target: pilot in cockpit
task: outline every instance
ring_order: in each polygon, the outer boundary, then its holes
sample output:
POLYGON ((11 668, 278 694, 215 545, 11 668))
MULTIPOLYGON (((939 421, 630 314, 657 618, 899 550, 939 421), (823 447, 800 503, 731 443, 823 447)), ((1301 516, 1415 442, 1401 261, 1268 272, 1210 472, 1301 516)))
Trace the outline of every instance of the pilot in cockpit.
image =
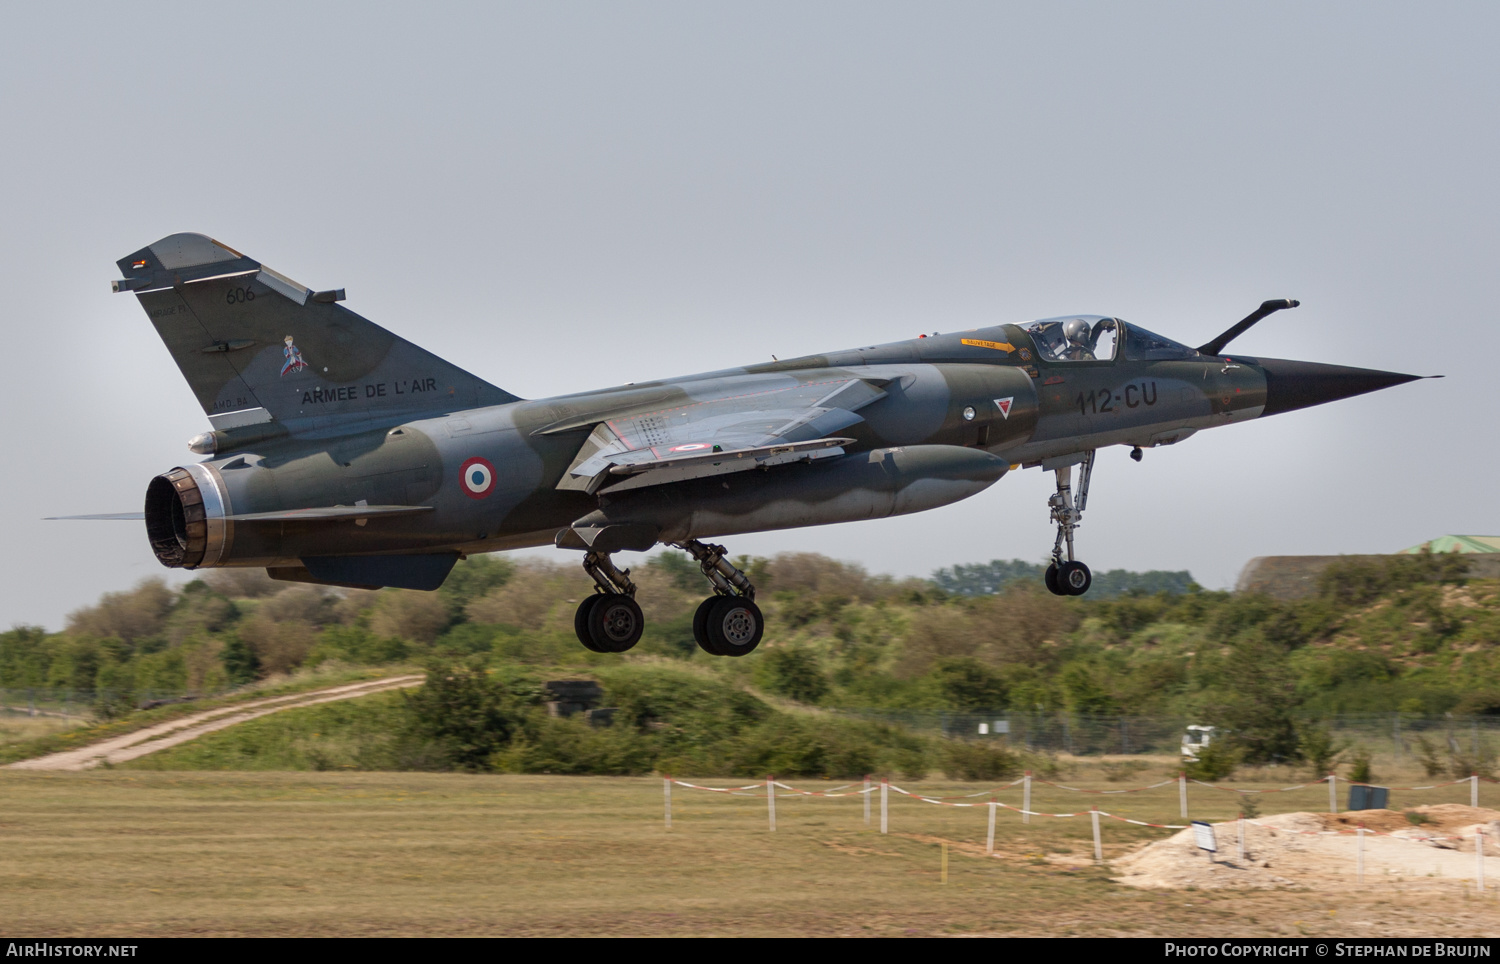
POLYGON ((1089 322, 1082 318, 1071 318, 1063 323, 1062 328, 1065 341, 1061 354, 1062 359, 1078 361, 1092 361, 1097 359, 1092 348, 1093 344, 1092 331, 1089 322))

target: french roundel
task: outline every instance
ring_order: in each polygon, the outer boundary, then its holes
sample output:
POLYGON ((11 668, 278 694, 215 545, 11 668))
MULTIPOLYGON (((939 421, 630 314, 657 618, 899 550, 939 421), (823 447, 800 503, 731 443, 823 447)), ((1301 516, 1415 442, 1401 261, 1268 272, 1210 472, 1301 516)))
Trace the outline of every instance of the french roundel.
POLYGON ((471 457, 462 464, 460 475, 461 487, 465 494, 474 499, 482 499, 492 491, 495 479, 495 469, 489 461, 480 457, 471 457))

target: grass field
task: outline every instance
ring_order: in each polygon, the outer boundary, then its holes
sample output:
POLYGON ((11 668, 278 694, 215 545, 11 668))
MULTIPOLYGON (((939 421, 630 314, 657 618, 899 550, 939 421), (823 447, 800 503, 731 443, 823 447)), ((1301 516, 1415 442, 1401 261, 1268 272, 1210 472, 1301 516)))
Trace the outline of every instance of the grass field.
MULTIPOLYGON (((9 936, 324 935, 859 935, 1476 936, 1500 932, 1500 901, 1470 895, 1457 881, 1382 883, 1336 897, 1295 890, 1258 893, 1142 892, 1114 884, 1091 861, 1088 819, 1022 822, 1001 812, 995 857, 984 856, 985 811, 943 808, 894 797, 888 837, 865 826, 859 799, 779 798, 777 833, 767 832, 765 800, 674 790, 674 829, 663 828, 659 779, 437 774, 108 771, 73 773, 7 772, 0 780, 0 926, 9 936), (950 843, 949 880, 940 883, 940 843, 950 843)), ((1155 820, 1176 818, 1175 787, 1102 799, 1115 812, 1155 820)), ((1168 833, 1105 821, 1106 857, 1168 833)), ((1194 817, 1223 819, 1233 815, 1233 795, 1193 790, 1194 817)), ((1039 810, 1084 810, 1094 798, 1047 789, 1033 797, 1039 810)), ((1319 787, 1284 796, 1277 809, 1326 809, 1326 789, 1319 787)), ((1467 788, 1425 794, 1422 802, 1467 801, 1467 788)), ((928 781, 927 792, 955 793, 978 789, 928 781)))

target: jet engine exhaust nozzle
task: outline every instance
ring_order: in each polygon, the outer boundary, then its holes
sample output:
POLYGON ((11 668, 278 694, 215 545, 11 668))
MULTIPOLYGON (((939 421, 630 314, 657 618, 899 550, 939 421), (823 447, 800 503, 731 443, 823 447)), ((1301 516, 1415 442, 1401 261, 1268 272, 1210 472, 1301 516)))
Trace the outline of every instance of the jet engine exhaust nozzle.
POLYGON ((227 553, 229 528, 225 518, 226 501, 221 485, 210 470, 200 463, 187 467, 179 467, 152 479, 146 493, 144 512, 148 538, 156 558, 166 567, 191 569, 218 565, 227 553))

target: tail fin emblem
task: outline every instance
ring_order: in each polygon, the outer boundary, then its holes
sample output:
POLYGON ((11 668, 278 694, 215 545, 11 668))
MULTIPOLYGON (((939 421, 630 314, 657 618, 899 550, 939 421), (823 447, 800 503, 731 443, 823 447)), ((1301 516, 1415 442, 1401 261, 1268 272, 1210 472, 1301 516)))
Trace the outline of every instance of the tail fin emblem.
POLYGON ((308 367, 299 350, 293 342, 293 336, 289 335, 284 338, 285 343, 284 352, 285 360, 280 372, 281 377, 289 373, 299 372, 308 367))

